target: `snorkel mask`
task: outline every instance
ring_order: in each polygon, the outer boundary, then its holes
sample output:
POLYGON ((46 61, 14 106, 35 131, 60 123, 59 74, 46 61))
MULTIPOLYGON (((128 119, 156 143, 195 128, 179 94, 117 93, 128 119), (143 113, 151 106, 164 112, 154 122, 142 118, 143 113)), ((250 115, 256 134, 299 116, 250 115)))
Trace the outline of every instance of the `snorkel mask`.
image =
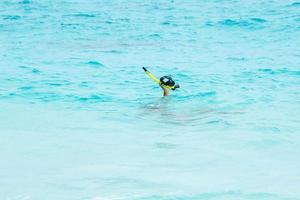
POLYGON ((175 90, 181 87, 177 84, 175 84, 175 81, 169 76, 164 76, 160 78, 160 80, 155 77, 144 67, 143 68, 143 69, 145 72, 149 77, 150 78, 156 83, 160 85, 165 88, 175 90))

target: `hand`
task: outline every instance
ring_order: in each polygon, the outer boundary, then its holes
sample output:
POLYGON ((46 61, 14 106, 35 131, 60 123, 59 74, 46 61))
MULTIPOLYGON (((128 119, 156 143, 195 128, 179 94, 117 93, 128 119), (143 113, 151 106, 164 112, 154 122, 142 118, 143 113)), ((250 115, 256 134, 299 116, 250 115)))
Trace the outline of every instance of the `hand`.
POLYGON ((174 88, 171 89, 174 90, 178 88, 180 88, 180 87, 177 83, 174 87, 174 88))

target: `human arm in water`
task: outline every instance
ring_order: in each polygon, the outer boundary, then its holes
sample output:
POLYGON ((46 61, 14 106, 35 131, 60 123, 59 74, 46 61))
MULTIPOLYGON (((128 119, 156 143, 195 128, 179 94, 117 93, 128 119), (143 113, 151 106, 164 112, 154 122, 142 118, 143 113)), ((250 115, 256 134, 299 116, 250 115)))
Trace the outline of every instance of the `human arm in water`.
POLYGON ((143 68, 143 69, 145 72, 149 77, 150 78, 156 83, 159 84, 162 89, 163 89, 164 93, 163 95, 166 96, 168 96, 169 93, 169 89, 163 85, 161 84, 160 80, 155 77, 144 67, 143 68))

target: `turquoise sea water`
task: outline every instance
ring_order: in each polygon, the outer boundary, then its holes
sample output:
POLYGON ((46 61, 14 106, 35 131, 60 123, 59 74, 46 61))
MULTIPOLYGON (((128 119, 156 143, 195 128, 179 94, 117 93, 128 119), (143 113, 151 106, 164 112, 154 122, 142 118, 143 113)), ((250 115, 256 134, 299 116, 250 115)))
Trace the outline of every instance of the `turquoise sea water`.
POLYGON ((261 199, 266 200, 289 199, 300 199, 300 17, 300 2, 295 0, 270 0, 264 1, 242 0, 143 0, 111 0, 0 0, 0 199, 9 200, 209 200, 261 199), (144 65, 157 77, 171 74, 182 87, 166 98, 162 98, 162 91, 142 71, 144 65))

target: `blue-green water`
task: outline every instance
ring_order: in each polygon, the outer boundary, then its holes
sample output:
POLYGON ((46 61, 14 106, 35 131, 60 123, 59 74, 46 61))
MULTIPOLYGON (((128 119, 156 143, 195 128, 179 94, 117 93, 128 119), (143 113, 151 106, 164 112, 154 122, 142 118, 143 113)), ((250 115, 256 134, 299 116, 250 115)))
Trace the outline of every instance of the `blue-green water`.
POLYGON ((234 0, 199 1, 195 0, 146 0, 142 1, 74 0, 0 0, 0 200, 172 200, 283 199, 300 199, 300 2, 295 0, 270 0, 266 1, 234 0), (158 77, 171 74, 182 87, 166 98, 162 98, 162 91, 142 71, 144 65, 158 77))

